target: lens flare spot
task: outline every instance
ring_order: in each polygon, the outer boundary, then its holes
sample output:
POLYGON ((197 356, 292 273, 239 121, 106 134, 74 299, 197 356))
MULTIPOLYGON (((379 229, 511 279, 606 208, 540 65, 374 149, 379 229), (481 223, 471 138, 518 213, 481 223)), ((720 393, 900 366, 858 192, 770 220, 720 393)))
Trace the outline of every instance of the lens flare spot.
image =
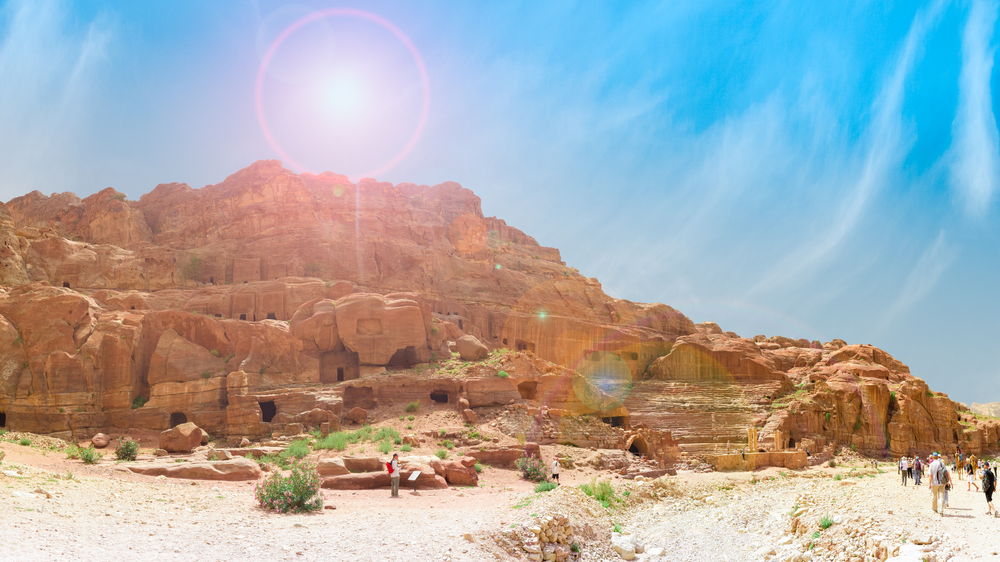
POLYGON ((547 318, 548 314, 545 310, 541 310, 537 312, 537 317, 541 320, 543 320, 547 318))

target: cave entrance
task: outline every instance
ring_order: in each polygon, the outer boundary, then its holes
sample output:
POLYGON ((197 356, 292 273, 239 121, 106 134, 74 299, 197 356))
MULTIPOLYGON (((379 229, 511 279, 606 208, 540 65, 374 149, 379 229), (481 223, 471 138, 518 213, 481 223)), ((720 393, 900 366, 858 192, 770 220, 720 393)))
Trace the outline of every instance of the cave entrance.
POLYGON ((795 440, 792 438, 790 438, 788 444, 788 448, 791 449, 795 448, 795 440))
POLYGON ((515 347, 517 351, 526 351, 535 352, 536 347, 534 343, 529 341, 519 339, 515 341, 515 347))
POLYGON ((399 349, 393 354, 388 363, 387 367, 398 368, 409 368, 418 363, 416 348, 413 346, 407 346, 407 347, 399 349))
POLYGON ((613 427, 625 427, 626 417, 624 416, 613 416, 602 418, 602 421, 613 427))
POLYGON ((429 396, 432 401, 436 403, 447 404, 450 397, 447 391, 440 390, 436 390, 431 392, 429 396))
POLYGON ((359 358, 356 352, 341 351, 337 352, 324 352, 320 357, 320 382, 325 383, 335 383, 359 378, 359 358))
POLYGON ((247 316, 246 313, 241 313, 239 316, 239 320, 241 320, 243 321, 247 320, 247 316))
POLYGON ((188 422, 187 418, 185 414, 181 412, 175 412, 170 414, 170 420, 169 424, 171 428, 175 427, 188 422))
POLYGON ((261 411, 262 417, 262 421, 266 423, 270 423, 273 419, 277 413, 277 409, 274 401, 262 401, 258 403, 261 411))
POLYGON ((265 319, 276 320, 276 314, 272 312, 268 312, 265 319))
POLYGON ((4 412, 0 412, 0 428, 6 427, 6 413, 4 412))
POLYGON ((627 446, 627 451, 635 455, 652 458, 649 445, 642 437, 636 436, 631 439, 627 446))
POLYGON ((526 381, 518 384, 517 389, 522 399, 529 400, 535 400, 537 395, 537 389, 538 383, 535 381, 526 381))

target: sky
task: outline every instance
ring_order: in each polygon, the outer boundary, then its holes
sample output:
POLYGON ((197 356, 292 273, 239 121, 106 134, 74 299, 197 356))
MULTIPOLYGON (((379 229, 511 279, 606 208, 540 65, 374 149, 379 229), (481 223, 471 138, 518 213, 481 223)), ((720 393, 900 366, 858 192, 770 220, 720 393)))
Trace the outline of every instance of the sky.
POLYGON ((456 180, 479 194, 485 210, 561 251, 566 264, 600 280, 611 296, 673 305, 697 322, 713 321, 744 336, 762 334, 874 344, 891 352, 936 389, 966 403, 1000 401, 1000 297, 999 146, 996 116, 997 0, 942 1, 746 2, 701 0, 661 2, 337 2, 0 0, 0 200, 32 191, 91 193, 111 185, 134 199, 161 183, 213 184, 257 159, 280 158, 292 170, 324 171, 427 185, 456 180))

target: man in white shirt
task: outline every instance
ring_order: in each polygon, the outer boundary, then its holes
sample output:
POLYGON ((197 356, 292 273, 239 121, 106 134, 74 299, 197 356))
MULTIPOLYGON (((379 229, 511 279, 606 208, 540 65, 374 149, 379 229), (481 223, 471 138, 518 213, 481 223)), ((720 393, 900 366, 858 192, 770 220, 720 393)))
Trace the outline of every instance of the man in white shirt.
MULTIPOLYGON (((935 452, 931 455, 934 459, 928 469, 930 480, 930 487, 932 495, 932 508, 935 513, 939 513, 938 508, 939 499, 944 491, 945 487, 950 481, 950 477, 947 467, 941 459, 940 454, 935 452)), ((940 513, 943 515, 945 505, 942 505, 940 513)))

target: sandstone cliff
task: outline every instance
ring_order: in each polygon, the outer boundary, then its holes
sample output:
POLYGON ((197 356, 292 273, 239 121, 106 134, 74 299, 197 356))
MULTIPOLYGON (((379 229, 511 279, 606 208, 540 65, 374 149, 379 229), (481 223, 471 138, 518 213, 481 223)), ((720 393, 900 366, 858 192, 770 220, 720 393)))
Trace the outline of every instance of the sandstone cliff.
POLYGON ((559 253, 496 218, 483 216, 478 196, 455 183, 426 186, 365 181, 356 184, 337 174, 293 174, 274 161, 262 161, 233 174, 220 183, 196 189, 184 184, 161 184, 135 202, 110 187, 83 199, 71 194, 29 194, 0 205, 0 425, 38 432, 80 432, 113 428, 162 429, 190 419, 218 434, 265 434, 279 426, 338 424, 344 407, 408 399, 489 404, 522 400, 603 417, 611 423, 671 431, 691 453, 738 446, 752 425, 773 448, 804 447, 816 452, 842 443, 874 454, 997 447, 997 427, 965 413, 962 406, 932 392, 901 363, 877 348, 776 337, 741 338, 709 323, 697 326, 669 305, 632 303, 605 295, 598 280, 584 277, 561 261, 559 253), (434 370, 451 357, 450 345, 464 335, 473 335, 494 351, 503 348, 539 357, 507 381, 489 372, 468 381, 448 382, 434 370), (386 370, 402 377, 397 385, 379 379, 386 370))

